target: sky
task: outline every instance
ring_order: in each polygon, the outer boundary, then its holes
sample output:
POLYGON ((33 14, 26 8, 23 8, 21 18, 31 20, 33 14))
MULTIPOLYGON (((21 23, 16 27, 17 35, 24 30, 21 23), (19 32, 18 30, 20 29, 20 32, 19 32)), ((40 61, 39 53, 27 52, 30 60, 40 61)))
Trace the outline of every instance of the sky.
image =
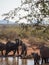
MULTIPOLYGON (((11 10, 15 10, 13 9, 16 8, 21 5, 21 0, 0 0, 0 21, 2 18, 1 14, 2 16, 2 14, 7 13, 11 10)), ((22 17, 28 14, 27 12, 22 11, 18 12, 21 14, 21 18, 22 17)), ((27 22, 27 20, 25 19, 22 20, 20 20, 20 22, 24 22, 22 21, 27 22)), ((33 1, 37 1, 39 0, 35 0, 33 1)), ((22 0, 22 1, 23 1, 24 0, 22 0)))
POLYGON ((17 7, 21 5, 21 0, 0 0, 0 15, 3 15, 1 14, 6 13, 10 11, 11 10, 12 10, 17 7))

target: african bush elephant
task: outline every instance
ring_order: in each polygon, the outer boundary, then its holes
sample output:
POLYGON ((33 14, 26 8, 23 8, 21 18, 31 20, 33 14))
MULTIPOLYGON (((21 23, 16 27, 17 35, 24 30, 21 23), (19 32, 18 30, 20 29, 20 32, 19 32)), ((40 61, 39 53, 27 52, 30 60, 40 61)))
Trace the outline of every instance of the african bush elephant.
POLYGON ((25 44, 25 42, 24 44, 21 40, 20 43, 20 45, 22 48, 21 56, 26 56, 27 54, 27 46, 25 44))
POLYGON ((40 49, 40 54, 42 59, 42 63, 41 64, 45 61, 45 63, 48 62, 49 56, 49 48, 45 46, 41 46, 40 49))
POLYGON ((9 40, 6 44, 6 54, 4 55, 9 55, 7 54, 11 51, 13 51, 15 56, 16 50, 19 55, 19 53, 18 49, 19 43, 19 39, 14 40, 17 42, 15 43, 14 43, 10 41, 9 40))
POLYGON ((25 44, 23 42, 22 46, 22 50, 21 55, 22 55, 26 56, 27 54, 27 48, 25 44))

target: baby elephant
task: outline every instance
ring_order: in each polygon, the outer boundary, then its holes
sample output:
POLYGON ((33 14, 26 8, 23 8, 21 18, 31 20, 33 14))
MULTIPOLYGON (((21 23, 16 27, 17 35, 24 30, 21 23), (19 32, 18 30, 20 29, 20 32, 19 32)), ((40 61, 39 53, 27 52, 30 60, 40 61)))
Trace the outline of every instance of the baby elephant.
POLYGON ((32 53, 34 60, 34 65, 38 64, 39 65, 40 57, 38 54, 39 53, 32 53))

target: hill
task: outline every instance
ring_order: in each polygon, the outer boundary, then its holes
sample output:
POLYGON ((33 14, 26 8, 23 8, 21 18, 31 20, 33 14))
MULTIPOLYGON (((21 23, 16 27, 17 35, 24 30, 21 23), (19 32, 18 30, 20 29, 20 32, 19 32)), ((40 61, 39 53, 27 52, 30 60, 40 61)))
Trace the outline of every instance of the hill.
POLYGON ((42 42, 46 43, 49 42, 49 24, 48 26, 44 26, 40 25, 39 26, 33 25, 26 25, 20 24, 22 25, 18 24, 20 25, 12 24, 14 25, 10 25, 6 24, 8 25, 0 25, 0 39, 6 39, 7 40, 8 39, 15 40, 15 38, 26 39, 28 39, 30 44, 37 43, 38 42, 42 42))

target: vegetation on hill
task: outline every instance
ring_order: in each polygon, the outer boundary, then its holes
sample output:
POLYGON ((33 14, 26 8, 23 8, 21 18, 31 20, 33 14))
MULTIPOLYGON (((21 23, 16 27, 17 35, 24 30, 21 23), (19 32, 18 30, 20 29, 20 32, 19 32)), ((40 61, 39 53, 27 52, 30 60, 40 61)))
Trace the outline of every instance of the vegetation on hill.
POLYGON ((49 26, 39 25, 38 26, 34 25, 16 25, 18 26, 14 25, 0 25, 0 39, 9 39, 13 40, 17 38, 24 39, 24 38, 28 39, 30 43, 37 42, 45 42, 49 41, 49 26))

